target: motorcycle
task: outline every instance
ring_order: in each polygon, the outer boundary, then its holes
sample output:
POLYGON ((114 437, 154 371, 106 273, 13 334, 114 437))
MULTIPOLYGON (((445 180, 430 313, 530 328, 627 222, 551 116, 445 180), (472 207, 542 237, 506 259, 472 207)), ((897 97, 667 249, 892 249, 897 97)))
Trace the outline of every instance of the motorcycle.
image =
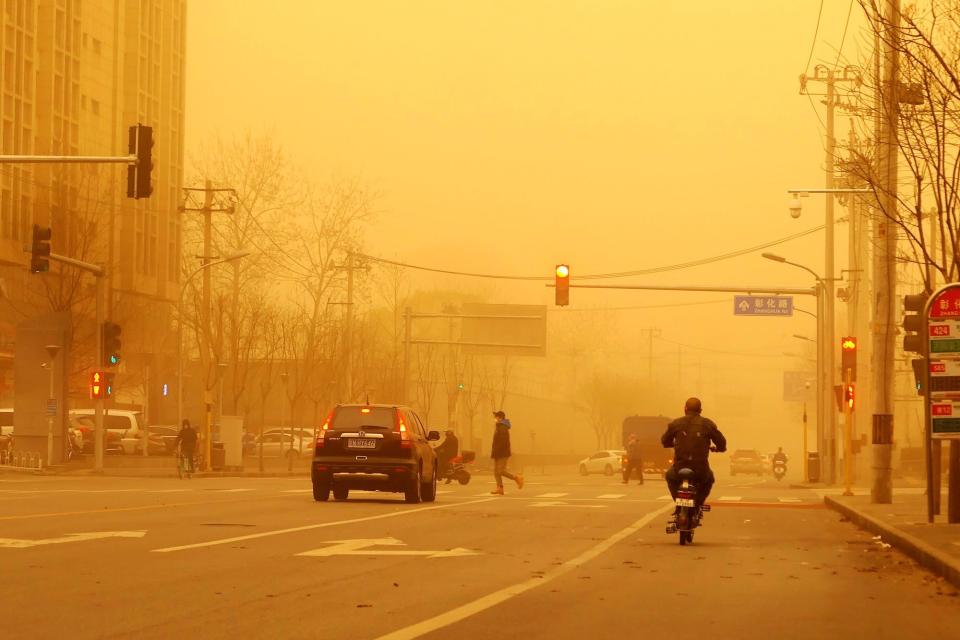
POLYGON ((692 469, 684 468, 678 471, 681 481, 681 485, 677 492, 675 514, 666 527, 666 534, 679 533, 679 541, 680 545, 692 544, 694 529, 700 526, 704 512, 710 511, 709 504, 696 507, 697 497, 697 486, 691 481, 695 474, 692 469))
POLYGON ((464 451, 463 454, 453 457, 448 465, 441 473, 441 478, 447 482, 455 480, 461 485, 465 485, 470 482, 471 476, 465 465, 474 461, 475 457, 475 453, 471 451, 464 451))
POLYGON ((772 472, 775 478, 780 482, 785 475, 786 471, 786 462, 778 460, 773 463, 772 472))

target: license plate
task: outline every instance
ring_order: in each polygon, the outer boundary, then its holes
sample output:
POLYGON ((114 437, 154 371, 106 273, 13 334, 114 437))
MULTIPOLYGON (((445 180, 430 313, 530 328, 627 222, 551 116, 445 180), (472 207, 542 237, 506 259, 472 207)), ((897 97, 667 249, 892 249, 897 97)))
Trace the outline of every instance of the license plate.
POLYGON ((376 439, 348 439, 347 444, 348 448, 369 449, 374 449, 376 446, 376 439))
POLYGON ((682 498, 678 498, 676 501, 676 505, 682 507, 694 507, 694 500, 690 499, 682 498))

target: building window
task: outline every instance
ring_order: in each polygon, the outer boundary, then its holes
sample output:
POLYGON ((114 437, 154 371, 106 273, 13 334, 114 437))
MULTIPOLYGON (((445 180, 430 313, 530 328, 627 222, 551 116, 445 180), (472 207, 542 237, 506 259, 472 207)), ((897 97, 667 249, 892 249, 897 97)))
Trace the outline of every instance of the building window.
POLYGON ((102 48, 102 44, 100 40, 96 38, 92 38, 92 48, 95 54, 100 55, 102 48))
POLYGON ((92 98, 90 103, 91 107, 92 114, 99 115, 100 111, 100 102, 92 98))

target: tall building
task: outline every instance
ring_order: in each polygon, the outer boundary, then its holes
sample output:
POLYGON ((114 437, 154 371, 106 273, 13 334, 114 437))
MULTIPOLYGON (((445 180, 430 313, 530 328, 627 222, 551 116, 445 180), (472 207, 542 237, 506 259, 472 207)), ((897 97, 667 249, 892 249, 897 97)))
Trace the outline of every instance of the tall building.
POLYGON ((131 377, 130 389, 138 385, 142 369, 158 355, 169 351, 169 321, 179 293, 180 206, 184 156, 184 97, 186 0, 4 0, 0 20, 0 154, 115 156, 127 154, 128 127, 139 122, 154 127, 153 194, 149 199, 126 199, 126 167, 122 165, 62 164, 0 164, 0 404, 10 397, 12 383, 10 362, 17 321, 52 310, 70 310, 73 314, 74 368, 92 364, 94 335, 92 277, 52 263, 49 275, 28 274, 29 254, 24 252, 34 223, 51 227, 53 252, 105 265, 108 273, 108 313, 123 326, 127 365, 120 374, 131 377))

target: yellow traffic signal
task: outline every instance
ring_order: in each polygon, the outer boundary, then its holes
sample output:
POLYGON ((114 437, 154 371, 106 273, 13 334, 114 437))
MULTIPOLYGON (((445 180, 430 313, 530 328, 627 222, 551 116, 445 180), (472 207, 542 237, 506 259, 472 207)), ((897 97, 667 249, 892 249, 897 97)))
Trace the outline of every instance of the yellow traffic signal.
POLYGON ((855 385, 851 384, 847 384, 844 388, 844 401, 851 411, 853 411, 855 407, 855 385))
POLYGON ((567 306, 569 302, 570 267, 566 264, 558 264, 555 270, 555 304, 558 306, 567 306))
POLYGON ((857 365, 857 337, 843 337, 841 340, 841 372, 845 372, 849 371, 850 381, 856 381, 857 365))

